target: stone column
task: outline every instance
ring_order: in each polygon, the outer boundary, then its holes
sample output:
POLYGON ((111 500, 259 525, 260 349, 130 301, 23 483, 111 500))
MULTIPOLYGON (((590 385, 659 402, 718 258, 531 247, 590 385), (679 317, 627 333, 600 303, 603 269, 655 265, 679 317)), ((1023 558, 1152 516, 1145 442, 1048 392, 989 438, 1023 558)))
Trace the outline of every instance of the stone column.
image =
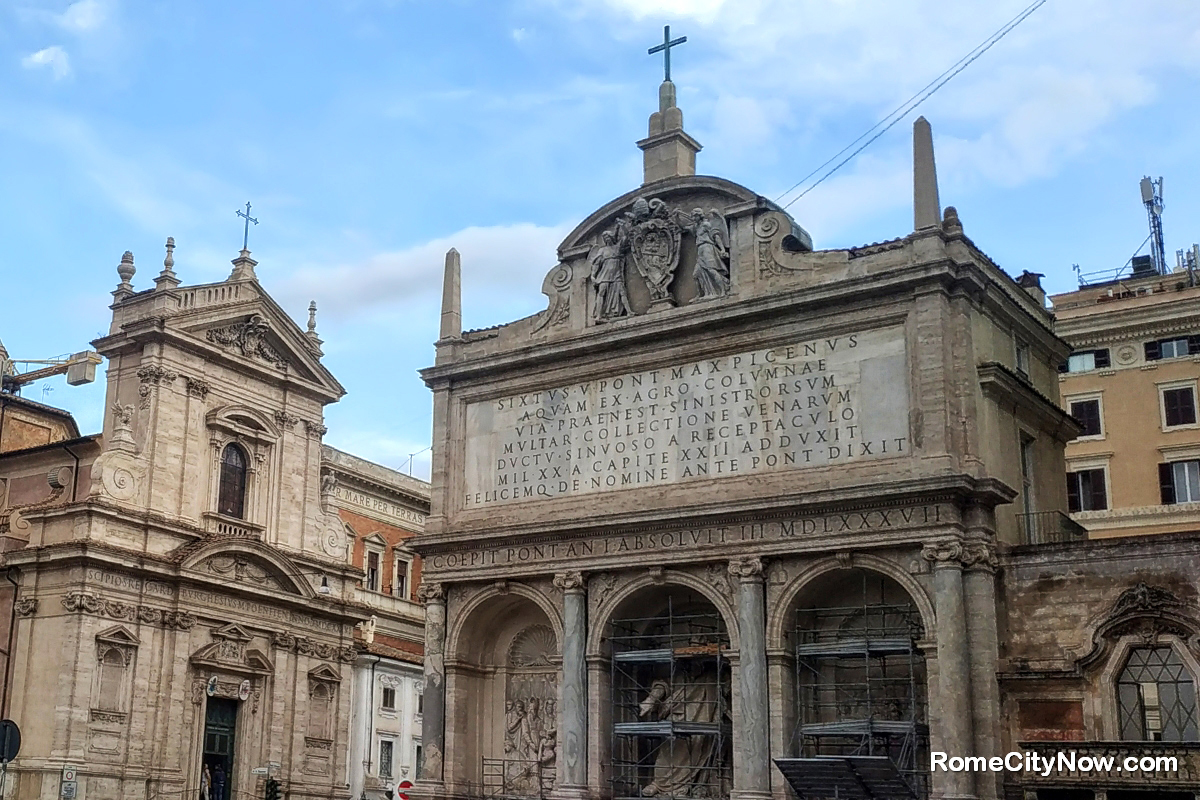
MULTIPOLYGON (((1000 695, 996 676, 999 658, 995 585, 995 572, 998 565, 990 510, 972 506, 967 511, 968 538, 964 545, 964 595, 967 626, 967 638, 970 661, 972 706, 975 754, 985 756, 1000 755, 1000 695)), ((1002 772, 993 775, 981 774, 977 777, 977 790, 981 800, 997 800, 1002 790, 1002 772)))
POLYGON ((736 579, 739 633, 739 714, 741 769, 735 774, 733 796, 747 800, 770 798, 769 696, 766 646, 764 580, 762 560, 756 557, 733 560, 729 564, 729 574, 736 579))
POLYGON ((445 588, 439 583, 422 583, 417 598, 424 604, 426 615, 422 733, 423 758, 417 782, 436 785, 428 788, 433 792, 439 790, 443 780, 446 699, 445 670, 446 605, 445 588))
MULTIPOLYGON (((942 743, 950 757, 975 755, 972 725, 970 672, 966 621, 964 605, 962 563, 963 546, 956 542, 924 546, 923 557, 932 563, 937 623, 936 633, 938 668, 938 706, 941 712, 931 718, 931 723, 940 727, 942 743)), ((943 798, 975 798, 973 773, 962 771, 934 775, 943 779, 943 798)))
POLYGON ((582 797, 587 795, 587 667, 585 656, 587 631, 586 624, 586 592, 582 574, 576 571, 556 574, 552 583, 564 593, 563 610, 562 675, 559 706, 557 790, 554 795, 561 797, 582 797))

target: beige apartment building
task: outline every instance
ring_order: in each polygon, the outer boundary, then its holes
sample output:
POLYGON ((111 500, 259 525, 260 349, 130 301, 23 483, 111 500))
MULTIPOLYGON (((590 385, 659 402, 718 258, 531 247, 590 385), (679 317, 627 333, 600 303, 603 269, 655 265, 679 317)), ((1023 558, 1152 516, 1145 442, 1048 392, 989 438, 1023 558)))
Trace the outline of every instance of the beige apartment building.
POLYGON ((1200 289, 1183 269, 1163 275, 1136 258, 1134 277, 1079 287, 1078 291, 1052 296, 1058 332, 1074 349, 1059 378, 1062 405, 1083 424, 1084 432, 1066 448, 1069 507, 1075 520, 1088 528, 1091 538, 1196 530, 1200 523, 1200 427, 1197 416, 1197 378, 1200 373, 1200 289))

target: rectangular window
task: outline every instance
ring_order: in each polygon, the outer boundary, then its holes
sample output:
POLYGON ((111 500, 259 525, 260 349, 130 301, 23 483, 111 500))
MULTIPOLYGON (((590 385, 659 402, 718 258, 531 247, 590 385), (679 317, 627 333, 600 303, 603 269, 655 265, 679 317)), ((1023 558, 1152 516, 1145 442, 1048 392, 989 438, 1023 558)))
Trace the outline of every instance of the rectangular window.
POLYGON ((1018 342, 1016 345, 1016 370, 1020 376, 1028 378, 1030 370, 1030 355, 1029 346, 1023 343, 1018 342))
POLYGON ((1068 500, 1069 512, 1104 510, 1108 509, 1106 492, 1105 473, 1104 468, 1098 468, 1067 473, 1068 500))
POLYGON ((1184 357, 1191 355, 1200 355, 1200 334, 1148 342, 1145 343, 1145 357, 1147 361, 1184 357))
POLYGON ((1074 373, 1107 368, 1111 365, 1109 352, 1107 348, 1087 351, 1082 351, 1072 354, 1060 371, 1074 373))
POLYGON ((416 776, 420 776, 421 774, 423 759, 423 747, 418 743, 415 747, 415 756, 414 763, 416 776))
POLYGON ((371 591, 379 591, 380 554, 375 552, 368 552, 367 557, 366 584, 366 588, 371 591))
POLYGON ((379 759, 379 776, 383 778, 391 778, 393 774, 394 741, 389 739, 382 739, 380 742, 379 759))
POLYGON ((1191 425, 1196 423, 1196 409, 1195 396, 1193 387, 1183 387, 1162 390, 1162 399, 1165 427, 1171 427, 1185 425, 1191 425))
POLYGON ((386 710, 395 710, 395 698, 396 694, 394 688, 383 688, 382 693, 382 708, 386 710))
POLYGON ((393 595, 397 597, 408 598, 408 587, 409 561, 397 558, 395 562, 395 575, 393 583, 393 595))
POLYGON ((1024 513, 1029 514, 1034 512, 1033 479, 1034 470, 1033 459, 1033 451, 1035 439, 1022 433, 1020 444, 1020 461, 1022 485, 1022 498, 1024 506, 1024 513))
POLYGON ((417 694, 417 715, 423 714, 423 691, 419 691, 417 694))
POLYGON ((1200 461, 1193 460, 1159 464, 1161 494, 1163 504, 1168 504, 1200 502, 1200 461))
POLYGON ((1102 436, 1102 427, 1100 407, 1100 402, 1097 398, 1088 400, 1074 401, 1070 402, 1070 414, 1085 428, 1080 436, 1102 436))

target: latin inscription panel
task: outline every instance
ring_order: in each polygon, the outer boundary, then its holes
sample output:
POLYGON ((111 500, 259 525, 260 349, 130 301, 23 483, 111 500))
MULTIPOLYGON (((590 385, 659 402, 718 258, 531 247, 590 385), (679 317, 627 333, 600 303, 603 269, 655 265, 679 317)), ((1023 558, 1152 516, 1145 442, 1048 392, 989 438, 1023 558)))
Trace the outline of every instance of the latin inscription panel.
POLYGON ((687 481, 901 456, 908 453, 908 381, 903 327, 891 326, 567 385, 470 404, 466 411, 466 491, 461 503, 466 508, 670 484, 687 481))

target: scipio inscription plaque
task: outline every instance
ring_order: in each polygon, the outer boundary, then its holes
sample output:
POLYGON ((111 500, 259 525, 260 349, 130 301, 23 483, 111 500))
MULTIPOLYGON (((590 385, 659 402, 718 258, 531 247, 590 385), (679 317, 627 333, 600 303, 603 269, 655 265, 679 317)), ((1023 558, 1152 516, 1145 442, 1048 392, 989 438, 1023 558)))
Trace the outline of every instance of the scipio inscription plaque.
POLYGON ((904 332, 900 325, 799 342, 629 374, 624 374, 473 403, 467 407, 465 508, 617 490, 907 455, 909 398, 904 332))

